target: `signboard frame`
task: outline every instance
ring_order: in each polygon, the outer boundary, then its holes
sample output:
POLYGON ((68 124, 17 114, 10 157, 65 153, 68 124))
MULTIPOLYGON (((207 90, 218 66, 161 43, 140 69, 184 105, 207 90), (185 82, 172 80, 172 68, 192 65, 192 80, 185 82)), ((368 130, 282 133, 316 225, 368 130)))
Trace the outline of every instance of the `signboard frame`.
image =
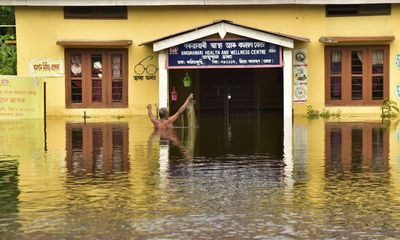
POLYGON ((0 75, 0 120, 19 119, 41 119, 45 118, 46 108, 44 99, 45 97, 45 83, 43 77, 28 77, 12 75, 0 75))
MULTIPOLYGON (((279 54, 279 62, 278 64, 274 64, 266 65, 268 64, 261 65, 263 64, 255 65, 213 65, 193 66, 170 66, 169 59, 169 49, 167 49, 166 66, 167 69, 210 69, 243 68, 279 68, 283 67, 283 47, 279 45, 266 42, 264 43, 269 44, 271 44, 277 46, 279 54)), ((225 39, 201 39, 191 42, 202 41, 206 42, 215 41, 225 42, 234 41, 251 41, 264 42, 259 40, 247 38, 229 38, 225 39)), ((185 43, 190 43, 192 42, 181 43, 180 45, 187 44, 185 43)))

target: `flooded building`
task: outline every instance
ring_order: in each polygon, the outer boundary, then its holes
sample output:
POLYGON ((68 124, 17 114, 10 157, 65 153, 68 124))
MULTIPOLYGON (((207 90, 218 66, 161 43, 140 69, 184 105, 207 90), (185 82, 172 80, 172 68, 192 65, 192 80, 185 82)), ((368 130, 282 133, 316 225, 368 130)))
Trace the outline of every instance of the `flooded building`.
MULTIPOLYGON (((30 81, 26 76, 42 76, 46 84, 47 118, 19 119, 0 119, 0 235, 5 239, 125 239, 129 236, 136 239, 214 239, 237 238, 271 239, 282 238, 323 239, 396 238, 400 233, 400 184, 400 121, 384 122, 379 117, 381 103, 388 98, 399 101, 400 53, 399 35, 400 1, 324 0, 165 0, 161 1, 105 0, 78 1, 74 0, 0 0, 1 5, 15 5, 19 78, 39 88, 41 81, 30 81), (147 116, 146 104, 177 111, 190 93, 194 93, 196 115, 200 127, 187 127, 179 119, 172 131, 160 131, 152 126, 147 116), (307 105, 317 109, 339 110, 350 118, 334 119, 307 119, 307 105)), ((0 87, 11 85, 7 80, 1 78, 0 87)), ((7 107, 0 100, 0 110, 7 107)))
POLYGON ((306 114, 308 104, 316 109, 340 110, 344 114, 371 114, 379 116, 381 102, 389 97, 398 101, 399 90, 400 64, 397 23, 400 18, 400 5, 393 1, 309 1, 297 0, 279 1, 269 0, 240 2, 236 1, 201 0, 183 1, 139 1, 135 0, 119 1, 50 1, 16 0, 12 1, 0 1, 4 5, 14 5, 16 16, 18 76, 35 76, 35 69, 49 70, 44 79, 47 84, 47 114, 59 116, 82 116, 84 111, 90 116, 101 115, 125 116, 146 114, 146 105, 151 104, 176 111, 190 93, 194 92, 197 112, 227 114, 232 113, 277 113, 289 118, 306 114), (62 68, 61 73, 52 67, 62 68))

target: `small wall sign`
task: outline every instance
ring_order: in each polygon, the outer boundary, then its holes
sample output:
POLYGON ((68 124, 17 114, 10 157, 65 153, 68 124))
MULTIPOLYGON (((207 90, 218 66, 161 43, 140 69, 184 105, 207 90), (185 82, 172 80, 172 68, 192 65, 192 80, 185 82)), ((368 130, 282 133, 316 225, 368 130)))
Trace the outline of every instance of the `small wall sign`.
POLYGON ((399 100, 400 98, 400 82, 399 82, 396 87, 396 95, 399 100))
POLYGON ((299 103, 303 102, 307 102, 307 84, 299 84, 294 86, 294 102, 299 103))
POLYGON ((293 61, 294 69, 293 67, 294 75, 294 87, 293 92, 294 90, 293 101, 296 103, 303 103, 307 102, 307 92, 308 74, 307 57, 307 53, 306 49, 295 49, 293 52, 293 61))
POLYGON ((300 83, 307 83, 307 76, 308 78, 307 70, 307 66, 295 66, 294 69, 294 81, 300 83))
POLYGON ((397 53, 395 61, 395 64, 398 70, 399 69, 400 71, 400 53, 397 53))
POLYGON ((138 63, 134 66, 134 74, 135 72, 134 80, 138 81, 147 80, 156 80, 156 74, 158 70, 158 67, 150 62, 154 58, 151 54, 143 59, 138 63))
POLYGON ((29 75, 32 77, 60 77, 64 76, 64 61, 63 59, 43 58, 39 58, 35 59, 30 59, 29 62, 29 75))
POLYGON ((307 65, 307 53, 306 49, 295 49, 294 52, 294 65, 307 65))

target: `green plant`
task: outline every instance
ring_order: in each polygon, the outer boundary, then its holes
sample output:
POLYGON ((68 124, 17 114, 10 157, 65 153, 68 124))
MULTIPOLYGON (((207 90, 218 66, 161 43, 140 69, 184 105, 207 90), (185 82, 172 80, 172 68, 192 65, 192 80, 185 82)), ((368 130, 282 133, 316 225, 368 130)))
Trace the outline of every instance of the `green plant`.
POLYGON ((317 110, 313 109, 314 108, 310 105, 308 106, 307 107, 307 118, 310 119, 315 119, 319 118, 320 114, 321 113, 317 110))
POLYGON ((0 75, 15 75, 17 74, 16 67, 17 56, 16 51, 16 46, 14 45, 10 45, 6 44, 7 39, 8 40, 13 40, 15 36, 11 35, 7 34, 7 35, 0 36, 0 75))
POLYGON ((332 115, 330 111, 324 108, 323 108, 320 114, 320 118, 321 117, 325 119, 329 119, 331 116, 332 115))
MULTIPOLYGON (((16 39, 15 34, 15 28, 7 26, 8 27, 1 27, 0 30, 0 75, 17 75, 16 67, 17 55, 16 50, 16 46, 11 44, 7 44, 8 41, 12 41, 16 39)), ((15 25, 14 7, 10 7, 0 6, 0 19, 1 25, 11 25, 9 26, 15 25)))
POLYGON ((341 118, 341 111, 339 108, 337 111, 332 113, 333 115, 333 117, 335 117, 339 119, 341 118))
POLYGON ((385 99, 387 100, 384 100, 381 106, 381 116, 382 120, 386 120, 385 119, 389 120, 395 118, 397 118, 399 113, 399 109, 396 101, 389 99, 385 99))
POLYGON ((340 110, 334 111, 330 111, 324 108, 323 108, 321 112, 318 110, 312 109, 314 108, 310 105, 308 106, 307 107, 307 118, 310 119, 317 119, 321 117, 324 119, 334 118, 338 118, 338 120, 341 116, 341 112, 340 110))
MULTIPOLYGON (((0 21, 1 25, 15 25, 15 8, 10 6, 0 6, 0 21)), ((0 35, 6 35, 8 34, 15 35, 15 28, 13 27, 4 27, 0 28, 0 35)))

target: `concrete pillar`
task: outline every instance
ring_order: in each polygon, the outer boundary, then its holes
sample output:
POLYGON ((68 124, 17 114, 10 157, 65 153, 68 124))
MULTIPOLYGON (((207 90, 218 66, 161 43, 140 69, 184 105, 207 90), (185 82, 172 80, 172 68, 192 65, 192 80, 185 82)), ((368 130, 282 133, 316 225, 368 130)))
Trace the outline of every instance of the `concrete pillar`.
MULTIPOLYGON (((168 108, 169 97, 168 90, 168 72, 167 65, 166 59, 167 61, 167 56, 166 51, 160 51, 158 55, 159 77, 159 108, 165 107, 168 108)), ((169 150, 169 145, 165 146, 160 146, 159 157, 159 162, 160 166, 159 170, 160 178, 160 187, 163 188, 168 185, 168 172, 169 150)))
POLYGON ((292 88, 293 90, 292 81, 293 76, 292 65, 293 53, 292 49, 285 48, 283 54, 284 66, 283 72, 284 78, 283 82, 284 100, 284 115, 283 113, 284 121, 284 143, 283 141, 284 147, 284 151, 285 173, 285 181, 287 185, 291 186, 293 183, 292 175, 293 167, 293 141, 292 110, 292 88))
POLYGON ((167 108, 168 106, 169 98, 168 91, 168 71, 166 63, 167 64, 166 59, 167 61, 167 55, 165 51, 160 51, 158 56, 159 72, 159 108, 165 107, 167 108))
POLYGON ((292 65, 293 65, 292 59, 293 57, 293 53, 292 49, 284 48, 283 59, 284 63, 283 72, 284 77, 283 75, 284 81, 283 79, 284 103, 284 117, 287 118, 292 118, 292 93, 293 85, 292 87, 293 77, 293 69, 292 65))

